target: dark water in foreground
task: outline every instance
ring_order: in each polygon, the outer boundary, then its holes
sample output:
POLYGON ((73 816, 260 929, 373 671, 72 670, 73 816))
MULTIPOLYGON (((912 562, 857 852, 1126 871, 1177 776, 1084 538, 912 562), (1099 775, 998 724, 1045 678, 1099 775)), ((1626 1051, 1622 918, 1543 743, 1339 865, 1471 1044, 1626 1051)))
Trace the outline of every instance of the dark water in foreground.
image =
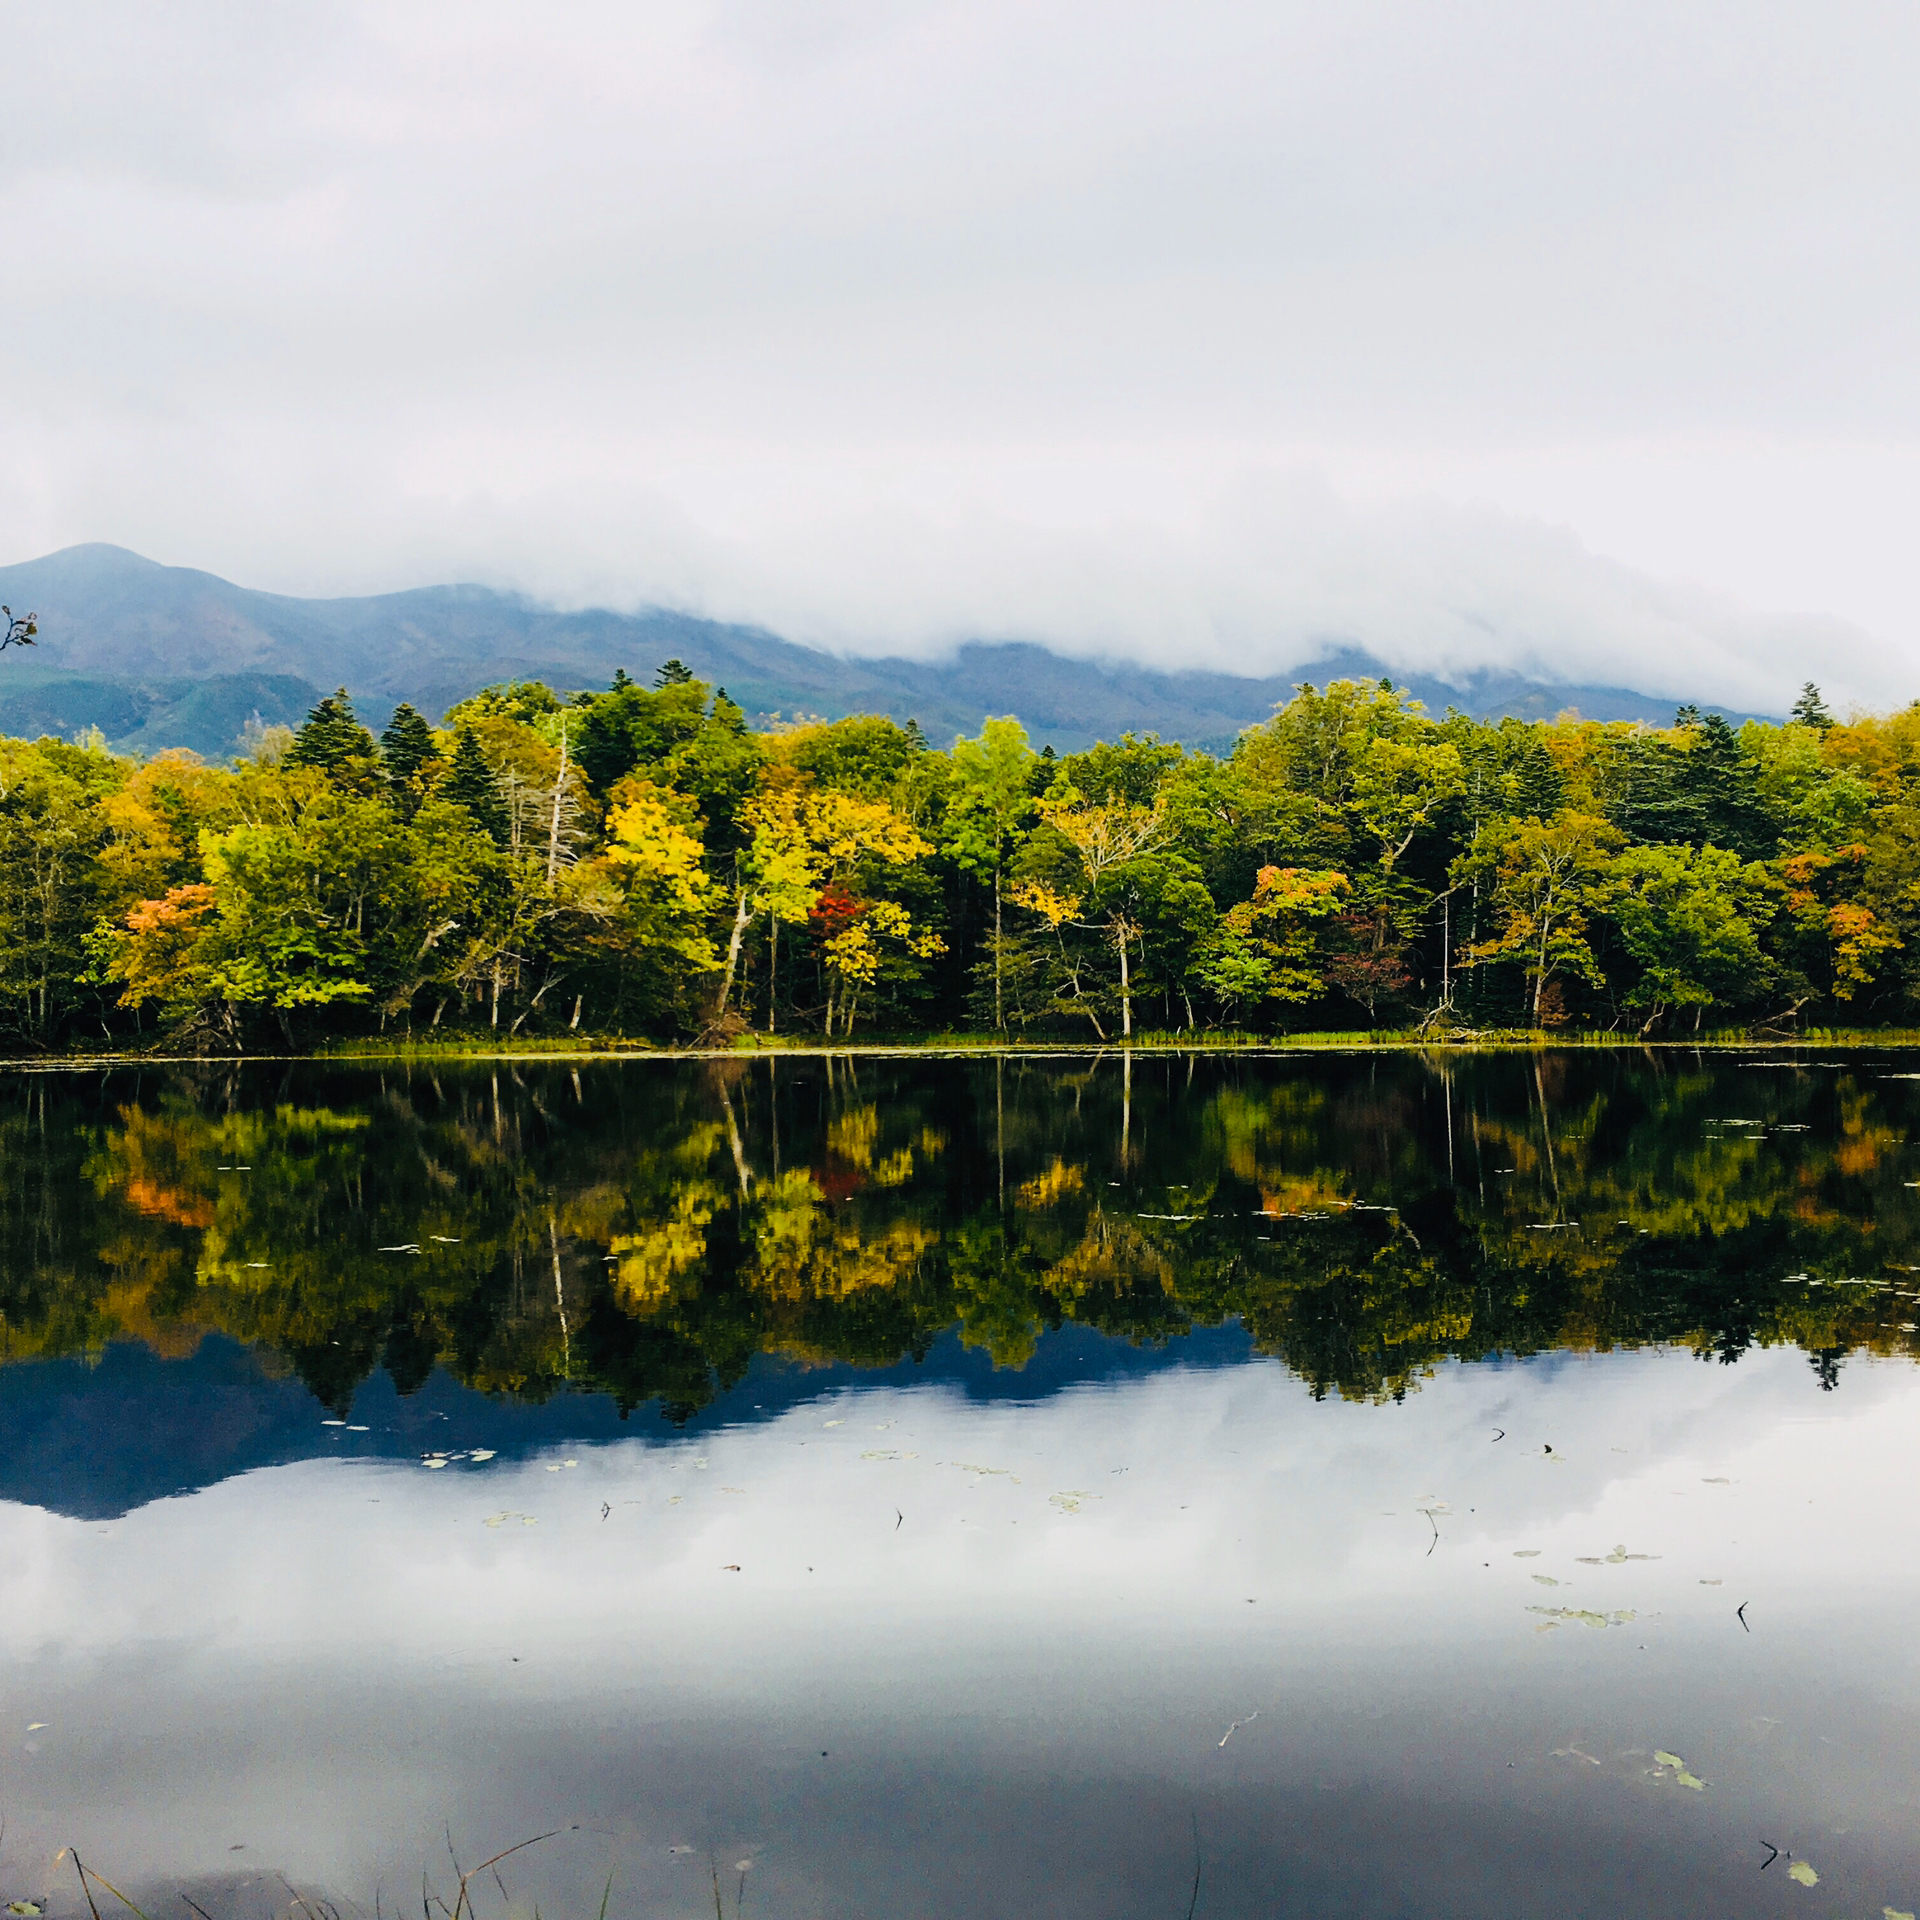
POLYGON ((67 1845, 160 1919, 296 1913, 294 1893, 384 1915, 516 1840, 564 1830, 472 1884, 482 1920, 609 1913, 746 1915, 1165 1916, 1196 1915, 1877 1915, 1920 1907, 1920 1142, 1920 1058, 1541 1056, 941 1060, 21 1074, 0 1085, 0 1899, 84 1913, 67 1845))

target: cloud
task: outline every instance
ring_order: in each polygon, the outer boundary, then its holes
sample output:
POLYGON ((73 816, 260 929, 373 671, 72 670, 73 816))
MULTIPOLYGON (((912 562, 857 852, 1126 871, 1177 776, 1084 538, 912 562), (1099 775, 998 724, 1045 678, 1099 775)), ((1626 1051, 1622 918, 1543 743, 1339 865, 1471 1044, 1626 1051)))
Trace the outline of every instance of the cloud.
POLYGON ((1920 166, 1920 125, 1907 110, 1920 16, 1872 3, 1829 17, 1729 1, 1560 12, 1491 0, 1431 14, 1385 5, 963 0, 645 0, 538 12, 499 4, 262 11, 76 3, 12 23, 17 104, 0 134, 0 256, 9 261, 5 557, 101 538, 283 590, 357 591, 451 577, 507 579, 561 597, 694 605, 849 647, 930 648, 981 632, 1178 663, 1280 664, 1332 636, 1407 666, 1556 663, 1568 674, 1769 705, 1811 671, 1866 700, 1903 695, 1920 627, 1903 534, 1920 508, 1920 251, 1900 189, 1920 166))

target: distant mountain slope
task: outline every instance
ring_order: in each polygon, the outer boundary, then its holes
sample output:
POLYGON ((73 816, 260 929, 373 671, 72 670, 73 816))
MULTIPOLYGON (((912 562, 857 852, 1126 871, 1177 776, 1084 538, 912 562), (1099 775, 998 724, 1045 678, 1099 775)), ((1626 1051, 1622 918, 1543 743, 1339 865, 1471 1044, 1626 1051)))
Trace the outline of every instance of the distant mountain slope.
MULTIPOLYGON (((876 712, 917 719, 935 741, 976 730, 986 714, 1018 713, 1036 740, 1066 751, 1132 728, 1218 750, 1274 709, 1298 680, 1381 674, 1379 662, 1342 648, 1287 675, 1255 678, 1069 659, 1032 644, 969 644, 943 660, 844 657, 787 642, 768 632, 671 613, 561 612, 479 586, 445 586, 353 599, 302 599, 245 589, 203 571, 162 566, 118 547, 90 544, 0 569, 0 600, 38 612, 42 637, 35 654, 0 661, 0 731, 69 734, 96 724, 116 743, 147 750, 176 744, 223 756, 252 714, 268 722, 296 719, 323 688, 346 684, 374 725, 402 698, 434 715, 489 681, 537 677, 564 689, 605 685, 619 667, 643 680, 670 655, 726 688, 755 718, 876 712)), ((1673 702, 1618 688, 1551 684, 1485 671, 1452 683, 1427 675, 1400 680, 1437 712, 1451 705, 1479 716, 1546 717, 1572 706, 1589 717, 1670 721, 1673 702)))

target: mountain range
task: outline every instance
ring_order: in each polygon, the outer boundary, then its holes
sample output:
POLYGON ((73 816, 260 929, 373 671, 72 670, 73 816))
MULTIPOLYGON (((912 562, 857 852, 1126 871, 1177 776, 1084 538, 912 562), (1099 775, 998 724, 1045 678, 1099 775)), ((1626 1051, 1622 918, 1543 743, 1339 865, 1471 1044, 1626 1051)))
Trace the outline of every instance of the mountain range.
MULTIPOLYGON (((1288 698, 1298 681, 1384 675, 1380 662, 1338 642, 1285 676, 1247 677, 1067 657, 1032 643, 969 643, 938 659, 849 657, 794 643, 764 630, 667 611, 564 611, 478 585, 449 585, 357 598, 298 598, 241 587, 207 572, 159 564, 119 547, 89 543, 0 569, 0 601, 38 615, 38 645, 0 660, 0 733, 75 737, 97 727, 117 748, 144 753, 175 745, 225 759, 249 722, 297 724, 322 691, 344 684, 376 730, 402 699, 434 717, 486 683, 533 677, 563 690, 605 686, 618 668, 645 682, 671 656, 727 690, 755 722, 875 712, 918 721, 933 741, 976 731, 985 715, 1017 713, 1036 742, 1066 752, 1131 729, 1218 751, 1288 698)), ((1480 717, 1544 718, 1572 707, 1589 718, 1670 722, 1673 702, 1620 687, 1561 684, 1486 669, 1457 678, 1393 676, 1437 713, 1451 706, 1480 717)))

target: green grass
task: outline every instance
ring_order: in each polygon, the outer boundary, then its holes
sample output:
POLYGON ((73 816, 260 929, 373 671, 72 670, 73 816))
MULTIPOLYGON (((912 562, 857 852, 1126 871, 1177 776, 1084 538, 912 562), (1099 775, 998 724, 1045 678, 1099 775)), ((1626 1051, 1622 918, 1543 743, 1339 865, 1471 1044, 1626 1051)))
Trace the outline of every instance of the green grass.
MULTIPOLYGON (((1813 1028, 1792 1036, 1735 1028, 1644 1038, 1636 1033, 1515 1029, 1345 1030, 1268 1034, 1239 1031, 1142 1030, 1129 1042, 1074 1033, 1001 1037, 975 1032, 894 1034, 881 1031, 828 1041, 817 1034, 743 1034, 731 1041, 706 1045, 591 1033, 509 1037, 480 1032, 441 1032, 334 1039, 296 1055, 267 1049, 244 1055, 204 1055, 211 1060, 308 1058, 316 1061, 655 1058, 745 1058, 826 1053, 889 1056, 976 1055, 984 1057, 1183 1053, 1270 1055, 1297 1052, 1380 1051, 1434 1053, 1603 1049, 1682 1051, 1920 1048, 1920 1028, 1813 1028)), ((179 1054, 162 1043, 149 1050, 116 1047, 78 1048, 61 1055, 14 1056, 0 1065, 45 1066, 196 1060, 204 1056, 179 1054)))

